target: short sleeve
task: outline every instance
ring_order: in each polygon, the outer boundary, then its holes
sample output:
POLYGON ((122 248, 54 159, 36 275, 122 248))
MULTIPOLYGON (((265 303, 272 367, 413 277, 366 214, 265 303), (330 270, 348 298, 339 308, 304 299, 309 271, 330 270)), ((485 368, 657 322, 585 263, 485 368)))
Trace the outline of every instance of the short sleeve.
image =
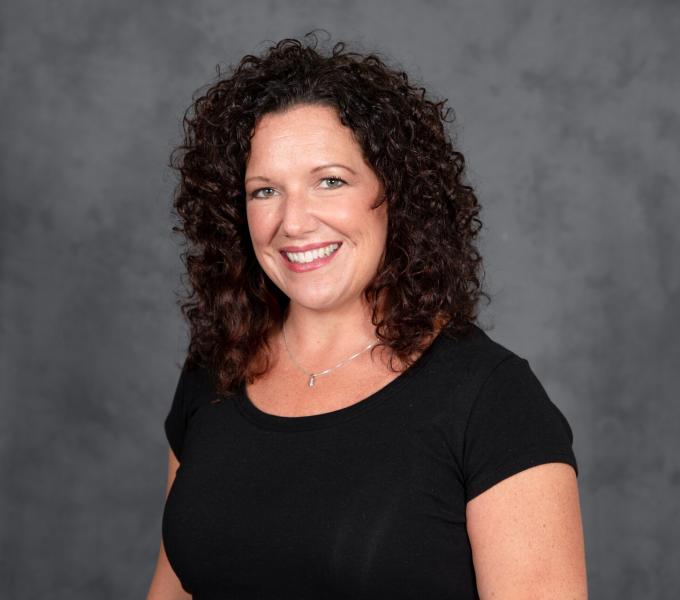
POLYGON ((170 446, 178 460, 181 460, 181 455, 185 433, 188 421, 188 410, 185 390, 186 386, 187 370, 186 361, 178 378, 170 409, 166 417, 164 424, 165 433, 170 446))
POLYGON ((488 376, 480 389, 470 412, 465 434, 463 459, 466 501, 470 500, 503 479, 530 467, 551 462, 560 462, 570 464, 578 475, 577 462, 572 448, 573 434, 567 419, 550 399, 532 370, 527 360, 512 354, 500 362, 488 376))

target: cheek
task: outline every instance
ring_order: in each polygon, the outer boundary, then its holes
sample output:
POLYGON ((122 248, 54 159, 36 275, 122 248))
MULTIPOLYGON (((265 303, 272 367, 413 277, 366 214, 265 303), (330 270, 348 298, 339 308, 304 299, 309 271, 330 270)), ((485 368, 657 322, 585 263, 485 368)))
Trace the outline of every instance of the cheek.
POLYGON ((247 209, 246 213, 247 223, 251 238, 254 243, 262 243, 268 238, 268 221, 267 216, 264 212, 253 209, 247 209))
POLYGON ((387 227, 388 227, 386 215, 382 212, 375 212, 368 217, 371 219, 371 237, 374 243, 381 246, 384 244, 387 236, 387 227))

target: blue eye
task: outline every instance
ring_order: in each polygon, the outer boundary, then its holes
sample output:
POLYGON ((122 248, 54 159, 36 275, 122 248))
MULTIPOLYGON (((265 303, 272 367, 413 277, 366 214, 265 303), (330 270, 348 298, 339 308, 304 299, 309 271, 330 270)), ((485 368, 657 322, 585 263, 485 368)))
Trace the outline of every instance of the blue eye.
POLYGON ((261 188, 256 190, 252 192, 251 196, 254 197, 269 197, 269 194, 268 194, 264 196, 258 196, 259 193, 265 191, 273 191, 273 188, 267 187, 265 188, 261 188))
MULTIPOLYGON (((323 177, 322 181, 331 181, 338 182, 344 185, 346 182, 342 179, 338 177, 332 176, 324 178, 323 177)), ((342 187, 342 185, 331 185, 330 188, 335 188, 342 187)))

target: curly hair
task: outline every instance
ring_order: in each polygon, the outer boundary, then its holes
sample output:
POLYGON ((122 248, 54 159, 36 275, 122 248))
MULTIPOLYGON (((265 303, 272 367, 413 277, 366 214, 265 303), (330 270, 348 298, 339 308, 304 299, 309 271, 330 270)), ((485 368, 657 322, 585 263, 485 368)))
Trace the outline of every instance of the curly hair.
POLYGON ((170 166, 180 174, 172 205, 181 222, 172 229, 183 236, 187 249, 181 255, 189 280, 186 296, 178 301, 190 329, 187 364, 206 366, 214 376, 218 396, 230 395, 246 379, 251 382, 270 368, 268 337, 281 326, 289 298, 269 280, 256 259, 246 221, 244 175, 255 125, 261 116, 306 103, 334 107, 343 125, 351 129, 365 158, 384 187, 389 218, 385 251, 376 275, 364 291, 379 342, 373 349, 387 345, 406 370, 412 363, 411 357, 425 349, 427 340, 439 330, 451 337, 467 335, 476 319, 479 297, 491 298, 482 289, 483 267, 475 241, 482 224, 478 217, 480 207, 472 187, 465 182, 465 157, 455 149, 445 127, 452 109, 444 107, 446 100, 430 101, 424 88, 411 84, 406 73, 390 67, 375 53, 365 54, 347 51, 345 42, 337 42, 328 53, 317 48, 318 37, 312 31, 301 40, 285 38, 269 48, 262 56, 246 55, 226 78, 217 66, 217 81, 194 94, 182 120, 184 141, 171 152, 170 166))

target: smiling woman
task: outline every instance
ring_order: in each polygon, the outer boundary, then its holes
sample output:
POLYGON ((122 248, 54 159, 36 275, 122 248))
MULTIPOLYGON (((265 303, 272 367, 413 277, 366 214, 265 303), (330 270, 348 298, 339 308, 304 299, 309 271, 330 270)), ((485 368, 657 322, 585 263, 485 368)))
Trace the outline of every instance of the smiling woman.
POLYGON ((148 600, 176 598, 376 598, 407 599, 542 598, 579 600, 586 597, 585 562, 572 429, 524 359, 492 339, 476 323, 481 290, 481 258, 474 243, 480 227, 478 199, 465 180, 463 155, 454 148, 445 127, 448 110, 375 55, 347 52, 341 42, 325 54, 313 43, 284 39, 260 57, 245 56, 231 74, 210 85, 185 115, 185 140, 171 160, 181 175, 174 202, 189 247, 184 256, 191 288, 181 307, 190 327, 189 347, 165 423, 168 444, 168 480, 160 552, 148 600))

